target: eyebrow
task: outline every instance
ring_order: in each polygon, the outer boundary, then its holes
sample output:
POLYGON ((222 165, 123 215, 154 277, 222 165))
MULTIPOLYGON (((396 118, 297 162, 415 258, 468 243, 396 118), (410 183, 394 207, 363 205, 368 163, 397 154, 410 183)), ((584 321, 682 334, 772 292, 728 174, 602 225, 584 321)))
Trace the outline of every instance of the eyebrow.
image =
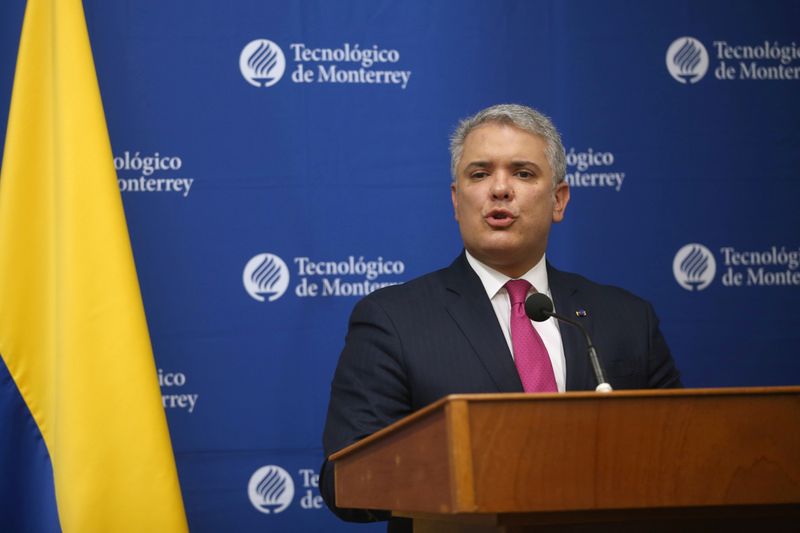
POLYGON ((541 173, 542 168, 536 163, 532 161, 526 160, 516 160, 511 162, 511 166, 515 168, 532 167, 541 173))
MULTIPOLYGON (((528 160, 513 160, 510 165, 513 168, 533 167, 538 173, 543 171, 541 167, 535 162, 528 160)), ((489 161, 479 160, 470 162, 464 169, 465 172, 475 168, 487 168, 495 166, 495 164, 489 161)))
POLYGON ((493 166, 491 162, 479 160, 480 161, 474 161, 469 163, 464 169, 465 171, 474 168, 484 168, 493 166))

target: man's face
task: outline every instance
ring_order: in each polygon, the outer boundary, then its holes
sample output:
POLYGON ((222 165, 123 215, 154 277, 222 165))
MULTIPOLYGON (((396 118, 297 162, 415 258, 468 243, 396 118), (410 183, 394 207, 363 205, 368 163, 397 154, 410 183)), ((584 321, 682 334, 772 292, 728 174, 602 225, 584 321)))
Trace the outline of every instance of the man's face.
POLYGON ((519 277, 537 264, 546 250, 548 233, 552 222, 561 222, 569 197, 569 186, 562 182, 553 190, 553 172, 545 154, 546 142, 543 138, 512 126, 498 123, 487 123, 472 130, 465 140, 455 182, 451 187, 452 201, 465 248, 478 260, 511 277, 519 277))

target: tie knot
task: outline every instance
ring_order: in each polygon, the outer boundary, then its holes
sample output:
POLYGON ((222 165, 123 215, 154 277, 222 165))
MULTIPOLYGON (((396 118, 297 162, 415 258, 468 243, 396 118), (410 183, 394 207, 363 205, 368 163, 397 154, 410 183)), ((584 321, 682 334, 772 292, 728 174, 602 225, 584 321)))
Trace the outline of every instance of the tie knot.
POLYGON ((516 280, 509 280, 505 285, 508 292, 512 307, 513 306, 522 303, 524 304, 527 294, 527 293, 531 286, 529 282, 523 279, 518 279, 516 280))

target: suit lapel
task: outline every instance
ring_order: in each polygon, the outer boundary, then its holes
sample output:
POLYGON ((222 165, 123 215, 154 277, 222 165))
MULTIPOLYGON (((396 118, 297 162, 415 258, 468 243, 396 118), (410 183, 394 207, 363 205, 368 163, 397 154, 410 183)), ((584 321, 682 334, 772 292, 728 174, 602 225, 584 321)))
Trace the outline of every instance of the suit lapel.
MULTIPOLYGON (((596 385, 588 357, 586 341, 578 328, 560 321, 559 325, 566 362, 566 391, 585 390, 592 390, 596 385)), ((564 274, 555 269, 548 262, 548 279, 556 313, 575 319, 577 310, 582 309, 579 291, 564 274)), ((591 337, 592 334, 592 315, 590 311, 587 317, 579 319, 591 337)))
POLYGON ((445 283, 448 293, 445 305, 448 312, 473 348, 477 356, 496 385, 499 392, 523 392, 522 385, 507 344, 490 301, 478 276, 471 268, 462 253, 445 272, 445 283))

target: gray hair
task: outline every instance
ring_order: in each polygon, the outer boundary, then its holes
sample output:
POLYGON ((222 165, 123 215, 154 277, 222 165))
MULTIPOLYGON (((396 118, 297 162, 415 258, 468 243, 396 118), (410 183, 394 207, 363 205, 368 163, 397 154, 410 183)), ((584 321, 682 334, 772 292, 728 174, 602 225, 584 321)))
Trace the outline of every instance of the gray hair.
POLYGON ((564 148, 559 134, 552 122, 548 117, 534 109, 526 106, 515 104, 498 104, 482 110, 475 115, 462 120, 457 127, 450 139, 451 171, 453 182, 456 178, 457 166, 462 156, 464 143, 467 136, 476 128, 487 123, 497 123, 510 125, 543 138, 546 142, 545 154, 553 172, 553 183, 554 187, 565 179, 566 171, 566 157, 564 148))

